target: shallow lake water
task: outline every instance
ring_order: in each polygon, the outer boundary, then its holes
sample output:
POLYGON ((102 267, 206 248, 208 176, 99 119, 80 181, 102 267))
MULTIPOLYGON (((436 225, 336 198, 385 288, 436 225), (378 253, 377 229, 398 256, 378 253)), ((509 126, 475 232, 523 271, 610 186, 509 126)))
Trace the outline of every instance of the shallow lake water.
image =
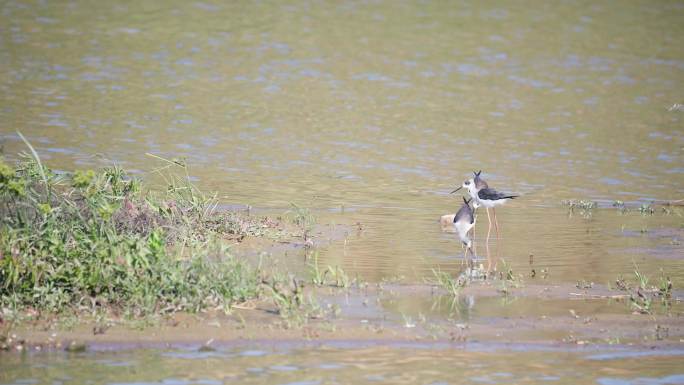
MULTIPOLYGON (((522 196, 497 211, 503 239, 495 257, 524 270, 532 253, 538 266, 549 269, 549 279, 609 281, 638 267, 651 275, 663 268, 677 282, 684 282, 681 211, 668 215, 619 215, 614 211, 597 213, 589 220, 577 215, 569 219, 561 199, 588 199, 609 207, 613 199, 636 205, 683 197, 684 189, 684 130, 680 92, 684 82, 684 8, 680 2, 622 2, 617 13, 612 2, 547 4, 531 3, 347 2, 230 4, 206 2, 152 1, 105 4, 6 1, 1 5, 0 103, 3 149, 10 158, 25 148, 14 131, 19 129, 33 142, 46 163, 57 170, 100 166, 115 162, 147 179, 161 163, 145 154, 187 159, 193 179, 204 189, 215 191, 229 204, 251 205, 277 215, 286 212, 291 202, 312 209, 319 223, 361 224, 363 229, 322 251, 321 260, 373 281, 400 275, 417 282, 438 265, 447 270, 460 265, 461 246, 453 234, 443 234, 436 223, 440 215, 457 211, 461 198, 447 193, 480 168, 492 187, 522 196), (643 231, 674 228, 666 237, 643 231)), ((480 254, 488 220, 481 211, 477 231, 480 254)))
MULTIPOLYGON (((341 267, 351 276, 374 282, 402 277, 404 282, 421 283, 437 267, 453 273, 461 268, 462 249, 454 234, 440 231, 439 216, 457 211, 461 198, 448 193, 479 169, 492 188, 521 195, 497 212, 503 239, 491 243, 491 252, 521 274, 548 272, 546 282, 613 282, 620 275, 631 278, 636 268, 654 278, 669 276, 677 287, 684 287, 684 213, 681 207, 646 215, 634 210, 624 214, 609 206, 617 199, 631 207, 684 197, 684 44, 684 4, 675 1, 569 2, 464 2, 352 1, 227 3, 210 1, 58 2, 8 0, 0 3, 0 142, 7 159, 26 149, 15 131, 19 130, 32 142, 46 164, 56 170, 98 167, 116 162, 141 178, 154 179, 153 169, 164 164, 146 154, 186 159, 194 182, 204 189, 216 192, 227 205, 250 205, 263 214, 283 215, 293 203, 311 209, 319 226, 346 225, 347 233, 319 248, 321 264, 341 267), (566 199, 593 200, 603 207, 590 213, 571 212, 559 202, 566 199)), ((195 369, 195 378, 174 380, 174 369, 194 362, 156 352, 108 353, 101 359, 135 363, 122 369, 139 375, 106 378, 115 369, 93 356, 75 360, 62 356, 27 358, 30 369, 19 362, 4 382, 45 377, 55 362, 66 373, 77 369, 108 382, 215 383, 235 374, 244 383, 320 383, 378 381, 414 383, 386 363, 373 364, 372 358, 405 359, 429 383, 509 382, 505 376, 515 376, 517 383, 552 381, 566 373, 568 359, 585 368, 573 374, 605 384, 684 382, 680 376, 669 382, 673 359, 618 359, 614 372, 578 353, 525 353, 516 372, 494 376, 509 354, 487 355, 462 378, 444 374, 445 367, 474 359, 460 350, 443 352, 371 349, 358 356, 371 360, 362 364, 348 351, 326 351, 326 355, 295 351, 300 360, 293 371, 268 369, 274 365, 289 365, 284 356, 218 358, 222 372, 212 363, 195 369), (147 360, 160 361, 147 378, 137 364, 147 360), (238 370, 235 358, 261 369, 251 373, 238 370), (364 370, 355 375, 334 365, 362 366, 364 370)), ((481 209, 476 228, 477 253, 483 257, 487 218, 481 209)), ((304 251, 283 261, 295 271, 305 273, 304 251)))
POLYGON ((371 346, 284 346, 276 348, 267 345, 247 348, 224 348, 211 352, 198 352, 190 347, 171 350, 145 350, 90 353, 86 355, 71 355, 60 353, 10 357, 0 377, 0 383, 9 385, 30 384, 150 384, 173 385, 266 384, 313 385, 336 384, 539 384, 594 384, 607 385, 684 384, 684 372, 681 367, 682 350, 652 353, 610 348, 569 351, 552 347, 491 346, 474 344, 456 348, 443 344, 415 344, 391 346, 371 346))

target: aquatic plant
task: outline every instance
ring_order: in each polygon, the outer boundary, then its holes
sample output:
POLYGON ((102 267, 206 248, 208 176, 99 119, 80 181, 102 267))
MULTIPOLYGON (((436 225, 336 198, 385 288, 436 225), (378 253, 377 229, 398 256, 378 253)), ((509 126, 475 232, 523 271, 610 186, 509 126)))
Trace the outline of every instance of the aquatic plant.
POLYGON ((351 286, 351 281, 348 275, 341 267, 337 266, 328 266, 326 273, 331 276, 334 281, 334 285, 338 287, 346 289, 351 286))
POLYGON ((316 221, 315 217, 312 214, 309 209, 300 206, 292 202, 290 204, 291 208, 285 213, 290 217, 292 222, 299 227, 301 231, 301 235, 304 239, 305 243, 308 239, 308 234, 312 229, 316 221))
POLYGON ((464 276, 460 276, 456 279, 452 278, 450 274, 442 271, 438 268, 437 270, 432 269, 434 279, 433 283, 441 287, 447 291, 447 293, 455 297, 459 295, 462 288, 466 286, 467 281, 464 276))
MULTIPOLYGON (((185 178, 165 174, 167 189, 161 192, 144 189, 140 181, 130 177, 118 166, 70 173, 55 173, 41 163, 36 152, 30 146, 31 154, 22 154, 19 162, 13 167, 0 159, 0 306, 10 308, 29 308, 56 313, 75 308, 112 308, 137 316, 183 310, 193 312, 212 306, 229 311, 231 304, 256 297, 260 292, 256 270, 244 262, 231 256, 219 238, 242 230, 231 214, 215 212, 215 199, 203 194, 185 178)), ((188 170, 179 162, 178 167, 188 170)))
POLYGON ((615 283, 617 289, 623 291, 628 291, 629 289, 629 287, 624 277, 620 275, 620 276, 617 277, 615 283))
POLYGON ((630 303, 635 311, 642 314, 651 314, 651 306, 652 300, 648 292, 648 284, 649 280, 647 276, 640 272, 638 266, 634 262, 634 274, 637 280, 637 285, 630 294, 630 303))
POLYGON ((505 259, 501 258, 503 268, 499 272, 500 287, 497 291, 505 296, 509 294, 510 292, 509 286, 513 288, 519 288, 524 286, 524 283, 522 274, 515 274, 510 266, 505 259))
POLYGON ((325 277, 328 272, 323 270, 319 267, 318 258, 319 255, 317 250, 312 253, 312 260, 308 264, 309 269, 309 273, 311 277, 312 283, 317 286, 321 286, 325 284, 325 277))
POLYGON ((304 291, 305 287, 304 282, 299 280, 293 275, 274 271, 269 279, 261 281, 270 293, 268 293, 284 323, 285 328, 300 327, 307 325, 310 319, 323 319, 326 315, 330 318, 335 318, 340 315, 341 310, 338 305, 333 305, 329 304, 326 310, 320 304, 313 293, 310 290, 305 297, 304 291))
POLYGON ((643 291, 638 289, 630 295, 630 302, 634 310, 639 313, 644 314, 651 314, 651 305, 652 301, 650 297, 646 295, 643 291))
POLYGON ((327 278, 330 277, 334 286, 347 289, 351 286, 353 282, 358 282, 358 279, 351 280, 349 276, 341 267, 328 265, 326 269, 321 269, 318 258, 319 256, 318 251, 314 251, 311 257, 311 261, 307 264, 309 269, 309 273, 312 283, 317 286, 323 286, 327 284, 328 280, 327 278))
POLYGON ((571 216, 574 214, 576 209, 579 210, 579 214, 585 219, 590 220, 593 214, 593 210, 597 208, 598 206, 596 202, 587 200, 563 200, 561 203, 564 205, 568 206, 568 215, 571 216))
POLYGON ((665 276, 664 270, 660 270, 661 275, 659 281, 658 292, 661 297, 666 300, 671 300, 672 296, 673 285, 670 277, 665 276))
POLYGON ((507 281, 513 284, 515 288, 523 285, 523 279, 522 275, 514 273, 510 265, 506 261, 505 259, 501 258, 502 265, 503 267, 499 273, 499 278, 503 281, 507 281))
POLYGON ((655 212, 655 210, 651 205, 647 204, 642 204, 638 209, 641 214, 644 215, 653 215, 655 212))
POLYGON ((632 307, 636 312, 643 314, 651 314, 652 310, 652 304, 654 299, 660 299, 660 303, 665 309, 669 309, 671 304, 673 285, 671 279, 667 277, 661 268, 657 287, 649 284, 651 280, 643 273, 639 269, 638 265, 634 262, 634 275, 636 279, 636 285, 632 286, 628 285, 623 278, 619 277, 616 282, 618 289, 630 292, 629 296, 632 307))
POLYGON ((624 202, 621 200, 614 200, 612 204, 612 206, 616 208, 620 214, 625 214, 628 212, 628 209, 624 202))
POLYGON ((280 315, 284 318, 290 320, 295 319, 299 322, 303 321, 300 310, 304 303, 303 286, 294 276, 284 276, 279 273, 274 273, 271 279, 263 281, 270 291, 272 299, 277 308, 280 315))
POLYGON ((641 273, 635 262, 634 265, 634 273, 638 284, 640 289, 645 290, 647 289, 648 285, 649 279, 645 274, 641 273))
POLYGON ((577 200, 571 199, 573 200, 565 200, 561 201, 562 204, 568 206, 569 210, 573 211, 576 209, 587 210, 591 210, 597 208, 598 206, 596 202, 587 200, 577 200))

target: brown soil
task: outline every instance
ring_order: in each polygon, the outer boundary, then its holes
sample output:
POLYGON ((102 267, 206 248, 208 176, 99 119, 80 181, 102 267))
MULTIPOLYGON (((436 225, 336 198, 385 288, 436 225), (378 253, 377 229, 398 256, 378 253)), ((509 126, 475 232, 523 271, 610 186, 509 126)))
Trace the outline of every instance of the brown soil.
POLYGON ((381 343, 418 341, 454 343, 478 342, 561 345, 565 346, 623 344, 657 348, 684 345, 684 306, 676 294, 668 309, 654 304, 654 314, 635 314, 631 310, 627 293, 596 287, 581 290, 572 285, 547 285, 537 284, 508 289, 508 293, 503 295, 499 281, 474 283, 463 289, 458 298, 448 296, 439 288, 431 285, 373 284, 347 289, 327 287, 305 289, 320 307, 301 311, 309 317, 283 319, 271 302, 246 304, 232 309, 232 313, 208 312, 197 314, 178 314, 158 320, 156 324, 136 330, 130 322, 113 319, 107 323, 82 320, 72 329, 65 329, 58 321, 40 319, 26 322, 12 329, 7 340, 1 342, 9 350, 25 350, 63 349, 76 341, 95 349, 157 347, 180 345, 214 346, 251 341, 291 342, 312 341, 348 341, 381 343), (484 310, 466 317, 463 312, 468 310, 468 301, 479 302, 484 310), (393 304, 408 299, 413 302, 405 312, 394 309, 393 304), (459 302, 466 305, 445 310, 446 304, 459 302), (514 314, 517 306, 526 306, 519 315, 514 314))

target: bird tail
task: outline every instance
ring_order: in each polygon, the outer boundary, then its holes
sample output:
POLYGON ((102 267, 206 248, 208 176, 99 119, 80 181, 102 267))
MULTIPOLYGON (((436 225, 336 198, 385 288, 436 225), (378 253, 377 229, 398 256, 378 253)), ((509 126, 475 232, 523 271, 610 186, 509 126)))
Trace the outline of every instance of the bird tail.
POLYGON ((503 199, 514 199, 520 196, 518 195, 507 195, 509 196, 504 196, 503 199))

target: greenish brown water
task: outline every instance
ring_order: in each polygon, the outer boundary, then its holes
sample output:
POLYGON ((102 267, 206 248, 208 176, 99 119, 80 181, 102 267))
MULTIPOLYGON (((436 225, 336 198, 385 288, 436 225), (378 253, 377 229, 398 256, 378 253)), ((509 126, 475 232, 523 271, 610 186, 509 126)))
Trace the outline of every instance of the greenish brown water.
MULTIPOLYGON (((681 107, 684 76, 684 6, 677 2, 589 2, 497 4, 493 2, 350 2, 229 4, 205 2, 48 3, 8 1, 1 4, 0 115, 5 152, 12 157, 23 145, 13 130, 21 130, 35 144, 44 160, 54 168, 91 167, 114 161, 145 176, 158 164, 145 153, 188 158, 193 176, 202 187, 217 191, 226 201, 283 213, 291 202, 314 209, 320 223, 362 223, 364 230, 325 250, 322 260, 370 279, 401 275, 416 282, 438 264, 447 269, 459 266, 460 246, 452 234, 441 234, 436 222, 440 215, 457 210, 458 200, 447 193, 474 170, 482 169, 493 187, 523 195, 498 212, 504 239, 498 256, 524 270, 530 253, 535 255, 537 266, 550 268, 550 279, 610 281, 618 274, 632 273, 634 260, 650 275, 662 268, 678 282, 684 282, 683 249, 677 246, 684 220, 678 215, 647 217, 601 212, 590 221, 577 217, 568 219, 558 202, 567 198, 592 199, 607 205, 616 198, 635 205, 684 196, 684 130, 681 107), (676 229, 665 236, 642 234, 641 230, 676 229)), ((480 215, 479 235, 485 234, 486 217, 480 215)))
MULTIPOLYGON (((454 235, 440 231, 438 217, 457 209, 459 199, 447 193, 480 168, 492 187, 522 196, 497 211, 503 234, 498 253, 520 274, 548 269, 547 283, 586 280, 605 284, 638 268, 654 278, 663 270, 680 289, 684 284, 683 210, 647 215, 604 208, 587 217, 560 206, 561 199, 590 199, 607 208, 616 199, 635 207, 655 200, 684 199, 684 125, 682 120, 684 97, 684 4, 676 1, 469 2, 187 2, 183 1, 55 2, 9 0, 0 3, 0 141, 9 158, 25 148, 14 130, 21 130, 53 169, 89 168, 115 162, 147 179, 158 164, 146 154, 187 158, 194 179, 202 188, 217 191, 227 204, 249 205, 268 213, 283 214, 292 202, 312 209, 320 224, 349 224, 347 237, 321 248, 321 264, 342 266, 350 275, 373 281, 402 276, 409 282, 422 282, 435 266, 451 272, 460 269, 461 248, 454 235)), ((547 355, 532 352, 515 374, 518 383, 543 382, 540 372, 564 378, 566 353, 557 353, 549 364, 539 364, 547 355)), ((676 359, 620 360, 615 373, 605 373, 606 378, 636 378, 641 365, 654 365, 646 383, 665 383, 676 359)), ((420 376, 427 383, 478 383, 479 368, 463 381, 445 375, 441 352, 426 351, 410 364, 428 371, 420 376)), ((28 358, 1 381, 46 377, 41 359, 28 358)), ((392 383, 413 383, 388 366, 375 372, 373 364, 357 363, 361 374, 337 382, 356 381, 377 373, 392 383)), ((65 372, 87 368, 92 377, 112 368, 85 360, 51 356, 65 372)), ((249 375, 201 364, 194 378, 222 382, 227 375, 249 375)), ((264 370, 275 378, 254 376, 252 382, 329 381, 264 370)), ((168 375, 117 377, 108 382, 160 381, 174 377, 171 370, 168 375)), ((480 252, 487 219, 481 211, 476 231, 480 252)), ((306 269, 303 258, 291 254, 287 264, 301 273, 306 269)), ((490 374, 508 357, 502 353, 481 369, 490 374)), ((388 360, 411 355, 391 349, 378 355, 388 360)), ((449 352, 450 363, 467 361, 464 352, 449 352)), ((585 379, 599 380, 599 369, 588 365, 585 379)), ((318 363, 305 351, 296 351, 295 356, 318 363)), ((168 356, 155 369, 171 367, 168 356)), ((569 359, 584 364, 582 357, 572 353, 569 359)), ((371 360, 377 352, 358 356, 371 360)), ((150 359, 146 352, 133 360, 150 359)))
POLYGON ((657 352, 637 352, 621 349, 565 351, 557 348, 521 349, 514 346, 490 347, 474 344, 463 347, 452 347, 442 344, 407 344, 395 346, 362 346, 353 348, 334 346, 287 347, 274 348, 267 345, 249 349, 241 348, 220 349, 214 352, 199 353, 189 348, 179 350, 100 352, 85 355, 49 354, 38 354, 27 356, 9 356, 0 375, 0 384, 73 384, 78 383, 101 384, 162 384, 173 385, 192 384, 213 385, 237 383, 242 384, 445 384, 578 384, 622 385, 627 384, 681 384, 684 380, 681 367, 681 351, 657 352))

